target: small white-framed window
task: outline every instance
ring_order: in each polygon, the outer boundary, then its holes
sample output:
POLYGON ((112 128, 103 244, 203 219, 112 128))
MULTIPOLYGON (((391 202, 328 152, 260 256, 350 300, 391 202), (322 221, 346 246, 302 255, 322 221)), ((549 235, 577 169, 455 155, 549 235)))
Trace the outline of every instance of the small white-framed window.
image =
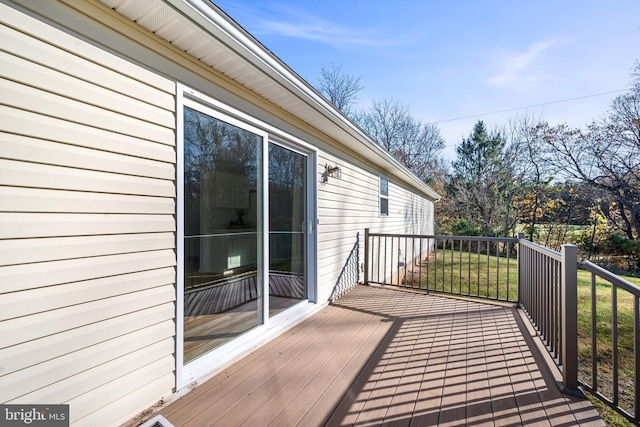
POLYGON ((388 179, 380 175, 379 180, 379 212, 381 216, 389 216, 389 198, 388 194, 389 184, 388 179))

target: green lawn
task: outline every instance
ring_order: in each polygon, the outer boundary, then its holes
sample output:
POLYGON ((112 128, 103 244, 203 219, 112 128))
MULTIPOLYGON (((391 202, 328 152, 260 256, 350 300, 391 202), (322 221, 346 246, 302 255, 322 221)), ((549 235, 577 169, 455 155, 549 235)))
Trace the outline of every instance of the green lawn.
POLYGON ((516 301, 517 297, 517 264, 515 254, 509 258, 505 257, 489 256, 472 251, 448 250, 439 249, 431 258, 422 262, 421 267, 423 280, 421 287, 433 291, 437 291, 495 299, 516 301))

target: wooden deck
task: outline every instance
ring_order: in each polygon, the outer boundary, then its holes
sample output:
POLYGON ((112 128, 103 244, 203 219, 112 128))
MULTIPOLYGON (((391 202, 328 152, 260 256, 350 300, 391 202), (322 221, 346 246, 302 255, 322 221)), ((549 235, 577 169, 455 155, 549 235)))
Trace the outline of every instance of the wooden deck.
POLYGON ((372 287, 358 286, 331 305, 231 366, 159 411, 175 426, 356 426, 461 426, 466 425, 535 426, 604 426, 589 402, 562 395, 559 391, 552 372, 544 362, 518 312, 513 307, 372 287))

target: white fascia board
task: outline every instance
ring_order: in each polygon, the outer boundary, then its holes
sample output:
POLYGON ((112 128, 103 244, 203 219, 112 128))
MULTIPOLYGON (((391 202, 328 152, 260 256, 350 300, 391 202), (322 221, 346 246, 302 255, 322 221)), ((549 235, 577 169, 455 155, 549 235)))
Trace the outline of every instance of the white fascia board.
POLYGON ((351 145, 343 141, 345 136, 355 139, 359 146, 350 146, 357 151, 364 147, 369 149, 374 156, 371 160, 376 164, 402 179, 434 200, 439 200, 440 196, 429 186, 421 181, 417 177, 372 139, 340 111, 322 97, 318 92, 239 25, 212 3, 206 0, 165 0, 174 8, 199 26, 216 37, 240 57, 267 75, 286 90, 293 94, 303 103, 309 105, 322 116, 330 121, 347 134, 341 138, 333 137, 347 146, 351 145))

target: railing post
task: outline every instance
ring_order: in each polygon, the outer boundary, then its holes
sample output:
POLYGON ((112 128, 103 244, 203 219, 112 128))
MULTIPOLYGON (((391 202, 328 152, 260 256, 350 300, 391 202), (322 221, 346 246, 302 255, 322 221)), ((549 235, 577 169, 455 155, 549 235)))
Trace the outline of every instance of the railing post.
POLYGON ((577 314, 577 248, 575 245, 565 244, 561 248, 562 260, 561 295, 563 304, 561 310, 561 326, 562 340, 561 344, 562 354, 562 371, 564 388, 563 392, 568 394, 584 396, 578 387, 577 351, 578 347, 577 314))
POLYGON ((360 234, 361 233, 357 232, 356 237, 356 242, 355 246, 356 250, 355 254, 356 258, 355 264, 356 268, 356 284, 360 283, 359 282, 360 274, 360 237, 359 239, 360 234))
POLYGON ((368 285, 369 281, 369 228, 365 228, 364 241, 364 285, 368 285))
POLYGON ((518 306, 522 306, 522 297, 523 293, 522 286, 523 281, 522 280, 522 271, 523 271, 521 263, 523 262, 520 247, 520 240, 524 239, 524 232, 518 232, 517 236, 518 240, 517 245, 517 291, 518 289, 517 302, 518 306))

